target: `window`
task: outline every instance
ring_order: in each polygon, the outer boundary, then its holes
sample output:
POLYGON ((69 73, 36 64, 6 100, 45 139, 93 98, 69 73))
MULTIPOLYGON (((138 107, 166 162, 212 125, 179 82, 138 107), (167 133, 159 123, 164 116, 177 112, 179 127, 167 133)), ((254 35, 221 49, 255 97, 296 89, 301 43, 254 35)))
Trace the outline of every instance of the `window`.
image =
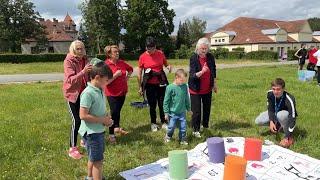
POLYGON ((222 39, 222 42, 225 42, 225 39, 222 39))
POLYGON ((270 50, 273 51, 275 49, 272 47, 270 47, 270 50))
POLYGON ((48 50, 49 53, 54 53, 54 47, 49 47, 48 50))
POLYGON ((221 42, 221 39, 219 39, 219 42, 221 42))
POLYGON ((286 48, 289 50, 290 50, 290 47, 286 48))
POLYGON ((216 38, 215 40, 216 44, 218 41, 216 38))

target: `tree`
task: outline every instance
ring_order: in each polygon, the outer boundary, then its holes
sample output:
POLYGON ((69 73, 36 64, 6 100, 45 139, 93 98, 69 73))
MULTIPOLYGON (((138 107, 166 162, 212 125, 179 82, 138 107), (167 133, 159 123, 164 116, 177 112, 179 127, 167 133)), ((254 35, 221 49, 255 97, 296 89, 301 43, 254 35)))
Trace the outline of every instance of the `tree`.
POLYGON ((191 21, 188 19, 187 18, 186 23, 188 28, 189 36, 189 40, 193 43, 197 42, 198 39, 204 36, 204 33, 206 29, 206 25, 207 25, 206 21, 204 21, 196 17, 193 17, 191 21))
POLYGON ((185 21, 182 25, 180 21, 179 26, 177 33, 176 48, 176 49, 180 49, 181 45, 185 45, 190 48, 192 44, 190 40, 190 36, 187 23, 185 21))
POLYGON ((91 52, 91 47, 89 41, 88 33, 86 28, 84 26, 82 22, 81 22, 79 27, 78 38, 79 40, 83 42, 86 48, 87 53, 88 52, 91 52))
POLYGON ((308 21, 311 27, 312 31, 320 31, 320 18, 316 17, 312 18, 309 18, 308 21))
POLYGON ((84 21, 84 26, 87 32, 89 40, 89 46, 94 48, 92 49, 101 54, 103 49, 105 45, 113 44, 118 44, 120 41, 120 32, 121 28, 120 13, 120 0, 86 0, 82 3, 81 8, 84 21))
POLYGON ((162 48, 167 54, 172 50, 174 45, 171 40, 169 36, 173 31, 174 29, 173 19, 175 15, 174 10, 168 8, 168 2, 165 0, 126 0, 126 9, 123 10, 124 23, 124 27, 126 31, 124 38, 126 49, 128 51, 138 51, 142 52, 145 48, 145 40, 147 36, 154 36, 157 42, 157 46, 162 48))
POLYGON ((6 45, 8 49, 12 52, 21 52, 21 43, 23 43, 28 39, 35 38, 33 39, 40 40, 41 44, 45 44, 45 39, 46 41, 44 27, 41 26, 39 22, 40 18, 40 14, 34 10, 35 7, 33 3, 26 0, 0 0, 1 5, 0 8, 0 41, 6 45))

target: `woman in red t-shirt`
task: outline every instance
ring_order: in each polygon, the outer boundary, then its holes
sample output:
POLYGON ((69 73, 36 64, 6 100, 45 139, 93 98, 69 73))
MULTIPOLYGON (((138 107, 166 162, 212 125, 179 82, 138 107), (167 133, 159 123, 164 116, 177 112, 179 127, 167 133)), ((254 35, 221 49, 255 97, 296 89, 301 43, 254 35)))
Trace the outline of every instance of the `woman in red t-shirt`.
POLYGON ((211 108, 212 90, 217 94, 216 69, 215 60, 213 54, 209 53, 210 41, 206 38, 200 38, 197 43, 195 53, 191 56, 190 60, 189 73, 189 79, 188 83, 189 87, 191 102, 191 110, 193 113, 192 118, 193 136, 200 138, 201 111, 203 112, 202 123, 203 128, 209 128, 209 120, 211 108))
POLYGON ((128 86, 127 81, 133 72, 133 68, 123 60, 119 59, 119 48, 115 44, 111 46, 105 46, 105 52, 107 57, 105 62, 113 72, 113 78, 109 80, 105 90, 105 94, 107 98, 110 108, 112 120, 115 122, 109 129, 109 141, 112 143, 116 143, 115 133, 119 133, 125 136, 128 132, 121 128, 120 127, 120 113, 125 100, 126 94, 128 90, 128 86))
POLYGON ((138 72, 138 81, 139 91, 140 95, 143 95, 145 89, 149 106, 149 110, 151 121, 151 131, 157 131, 158 129, 156 122, 157 115, 156 114, 156 107, 158 103, 161 124, 162 122, 162 129, 167 127, 164 115, 163 107, 163 103, 165 94, 166 86, 168 83, 166 79, 166 76, 163 70, 163 66, 167 67, 171 72, 171 68, 168 64, 165 56, 162 51, 156 49, 155 39, 151 37, 147 37, 146 42, 146 51, 140 55, 139 60, 138 67, 139 65, 138 72), (149 78, 147 80, 144 78, 146 82, 142 84, 142 72, 144 72, 144 76, 149 78))

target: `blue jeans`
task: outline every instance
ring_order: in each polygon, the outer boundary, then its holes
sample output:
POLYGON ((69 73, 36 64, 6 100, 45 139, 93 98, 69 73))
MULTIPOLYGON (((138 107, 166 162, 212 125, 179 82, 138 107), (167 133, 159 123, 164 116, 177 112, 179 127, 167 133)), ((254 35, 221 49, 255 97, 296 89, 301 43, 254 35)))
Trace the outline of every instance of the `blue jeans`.
POLYGON ((174 130, 177 125, 179 128, 179 140, 181 141, 185 141, 186 139, 186 117, 185 113, 181 113, 183 114, 169 114, 169 123, 167 129, 167 135, 170 139, 173 136, 174 130))

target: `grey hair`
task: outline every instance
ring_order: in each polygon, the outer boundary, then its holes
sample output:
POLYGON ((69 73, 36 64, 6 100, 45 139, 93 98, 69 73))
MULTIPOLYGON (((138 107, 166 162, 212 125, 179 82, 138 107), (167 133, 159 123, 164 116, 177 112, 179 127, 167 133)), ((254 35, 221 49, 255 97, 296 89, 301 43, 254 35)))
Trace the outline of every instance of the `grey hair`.
POLYGON ((80 44, 80 45, 83 49, 84 53, 83 51, 84 55, 86 55, 85 47, 83 42, 79 40, 77 40, 73 41, 70 45, 69 49, 69 53, 74 56, 77 57, 76 50, 76 44, 80 44))
MULTIPOLYGON (((197 42, 196 46, 195 53, 199 54, 198 51, 199 47, 202 45, 207 45, 208 49, 208 52, 210 47, 210 43, 208 39, 209 38, 200 38, 197 42)), ((208 53, 207 51, 206 53, 208 53)))

